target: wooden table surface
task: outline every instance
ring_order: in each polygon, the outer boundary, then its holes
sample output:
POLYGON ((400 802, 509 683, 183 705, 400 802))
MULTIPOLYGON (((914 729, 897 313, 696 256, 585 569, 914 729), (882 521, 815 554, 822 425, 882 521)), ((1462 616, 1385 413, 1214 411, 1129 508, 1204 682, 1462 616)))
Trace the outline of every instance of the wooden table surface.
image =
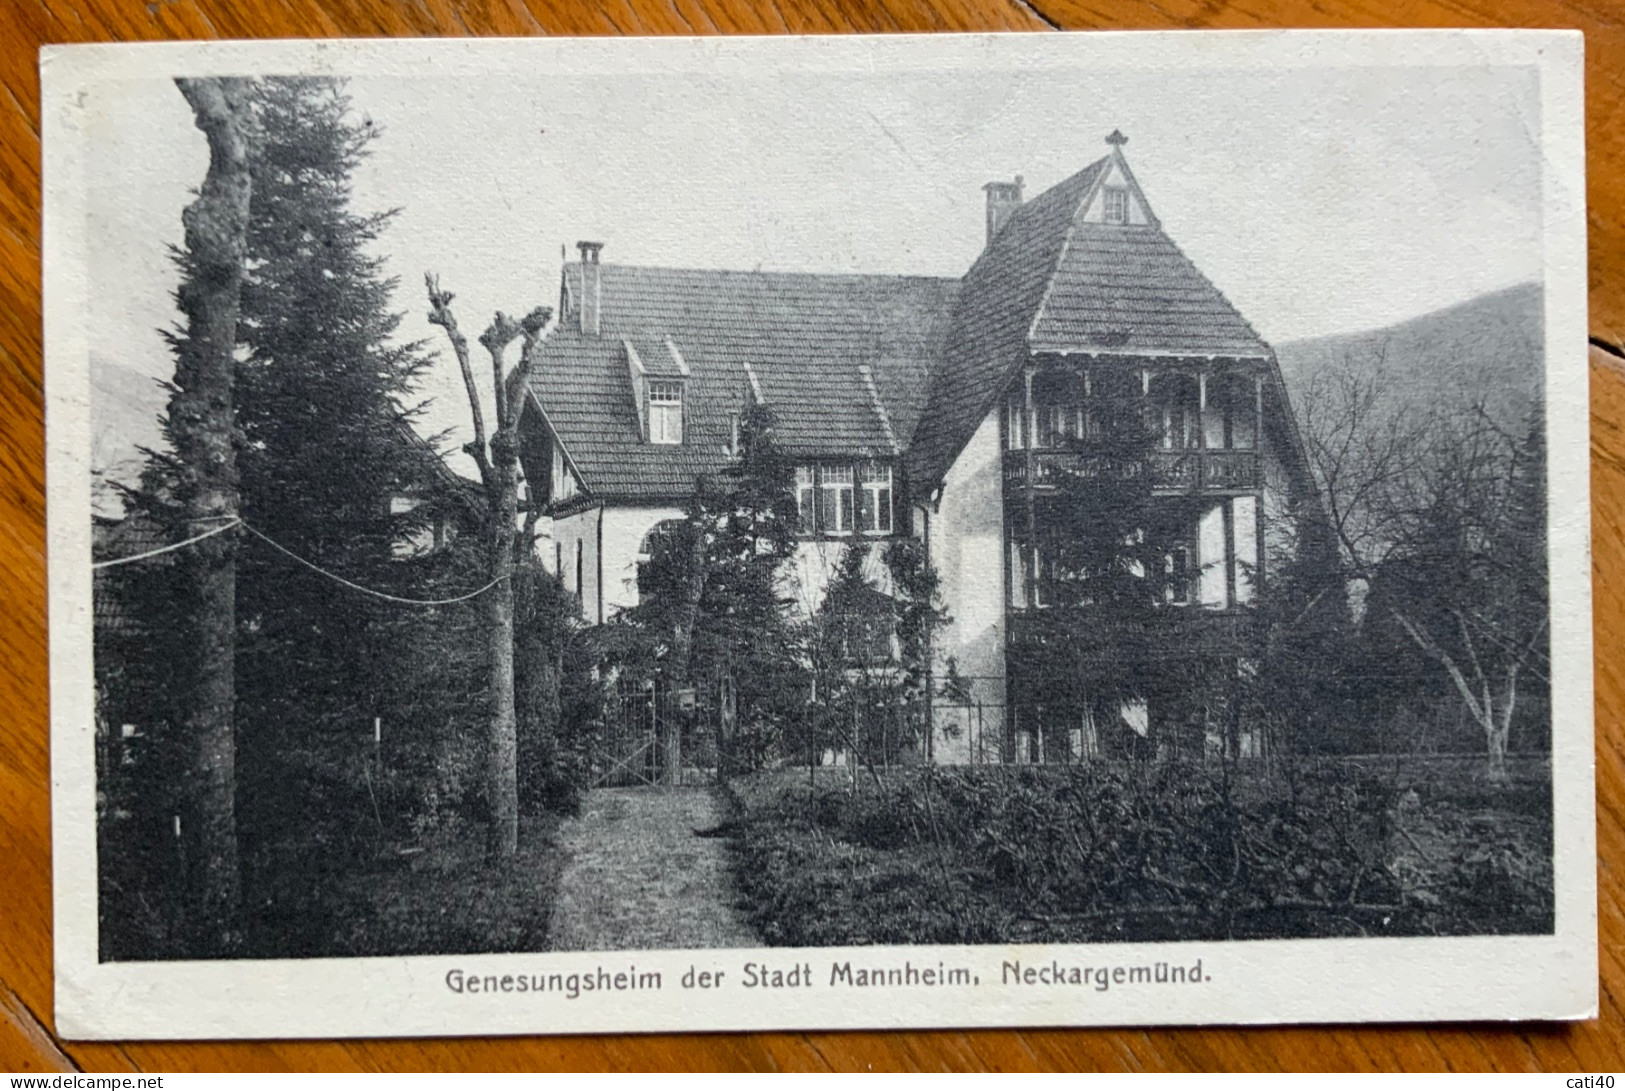
POLYGON ((1596 1072, 1625 1070, 1622 883, 1625 791, 1625 655, 1618 640, 1625 617, 1625 294, 1625 158, 1625 0, 849 0, 612 0, 598 8, 547 0, 9 0, 0 11, 0 468, 0 877, 0 1070, 533 1069, 1535 1069, 1596 1072), (59 1042, 53 1034, 41 350, 37 46, 45 43, 163 39, 411 35, 591 35, 1182 28, 1560 26, 1585 30, 1587 59, 1593 489, 1602 1018, 1592 1023, 1379 1028, 776 1034, 332 1042, 83 1044, 59 1042))

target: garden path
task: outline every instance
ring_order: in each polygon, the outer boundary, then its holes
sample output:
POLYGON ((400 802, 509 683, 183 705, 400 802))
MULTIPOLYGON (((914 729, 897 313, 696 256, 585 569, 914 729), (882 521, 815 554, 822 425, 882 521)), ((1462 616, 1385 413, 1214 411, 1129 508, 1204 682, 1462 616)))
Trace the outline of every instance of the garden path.
POLYGON ((741 947, 761 945, 737 907, 724 836, 698 836, 697 832, 716 828, 724 813, 710 789, 622 788, 593 790, 584 797, 580 815, 562 823, 557 835, 564 861, 549 929, 549 947, 555 950, 606 950, 741 947))

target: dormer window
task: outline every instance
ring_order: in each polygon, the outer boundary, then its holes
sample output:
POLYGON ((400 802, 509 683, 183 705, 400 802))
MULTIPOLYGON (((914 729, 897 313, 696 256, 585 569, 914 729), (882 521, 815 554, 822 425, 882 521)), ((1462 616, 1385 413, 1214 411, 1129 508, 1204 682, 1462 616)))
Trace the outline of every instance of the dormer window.
POLYGON ((682 443, 683 431, 683 417, 682 382, 651 380, 648 384, 647 406, 649 443, 673 445, 682 443))
POLYGON ((1129 196, 1126 188, 1119 186, 1109 186, 1104 189, 1103 202, 1103 219, 1106 224, 1127 224, 1129 220, 1129 196))

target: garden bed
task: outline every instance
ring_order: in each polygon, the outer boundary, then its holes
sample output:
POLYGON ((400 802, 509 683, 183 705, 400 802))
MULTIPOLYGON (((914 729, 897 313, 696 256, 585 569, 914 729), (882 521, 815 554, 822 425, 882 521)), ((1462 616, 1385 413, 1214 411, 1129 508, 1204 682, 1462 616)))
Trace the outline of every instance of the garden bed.
POLYGON ((753 922, 767 943, 780 945, 1122 941, 1551 932, 1553 922, 1550 781, 1542 766, 1523 769, 1510 785, 1489 784, 1474 763, 1420 768, 1335 762, 1266 771, 1177 764, 923 768, 856 776, 831 769, 764 772, 733 782, 731 826, 736 881, 753 922))

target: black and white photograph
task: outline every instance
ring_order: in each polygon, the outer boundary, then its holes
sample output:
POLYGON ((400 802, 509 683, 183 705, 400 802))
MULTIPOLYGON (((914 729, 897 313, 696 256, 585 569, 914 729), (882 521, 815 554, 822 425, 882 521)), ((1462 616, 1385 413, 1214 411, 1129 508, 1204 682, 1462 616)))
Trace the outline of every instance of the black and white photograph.
POLYGON ((1596 994, 1578 35, 1418 34, 964 36, 852 40, 275 44, 47 51, 47 338, 59 1021, 88 1037, 1583 1017, 1596 994))

